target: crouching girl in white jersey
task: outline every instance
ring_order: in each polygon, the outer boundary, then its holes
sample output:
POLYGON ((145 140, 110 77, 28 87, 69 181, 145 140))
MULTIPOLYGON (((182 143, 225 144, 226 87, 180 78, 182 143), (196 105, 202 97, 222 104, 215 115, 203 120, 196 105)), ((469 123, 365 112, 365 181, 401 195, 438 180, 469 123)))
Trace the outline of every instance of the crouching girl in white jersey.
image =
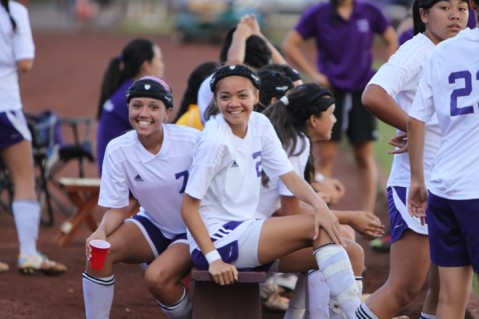
POLYGON ((112 140, 107 147, 103 164, 99 201, 99 205, 108 208, 98 228, 86 241, 87 257, 90 253, 88 243, 94 239, 105 239, 112 245, 102 270, 92 270, 88 262, 83 277, 83 287, 85 303, 86 317, 103 319, 109 317, 114 295, 114 284, 113 265, 120 262, 131 263, 148 263, 145 274, 146 285, 169 318, 191 318, 191 307, 185 287, 179 282, 190 272, 192 264, 186 239, 186 229, 179 211, 188 176, 188 170, 192 161, 192 150, 197 142, 199 131, 186 127, 169 124, 164 124, 173 107, 173 96, 167 83, 156 77, 145 77, 138 80, 128 89, 127 96, 129 119, 134 130, 112 140), (129 218, 129 200, 130 192, 138 201, 141 206, 137 214, 129 218))
POLYGON ((221 113, 207 123, 194 152, 194 158, 182 207, 182 215, 188 228, 190 250, 196 267, 209 270, 216 283, 223 285, 232 284, 237 280, 238 270, 266 269, 279 258, 278 272, 297 272, 320 268, 333 295, 340 300, 340 305, 349 319, 354 317, 354 312, 360 303, 359 294, 348 257, 343 247, 338 219, 333 215, 324 202, 294 170, 269 120, 263 115, 252 111, 258 101, 259 77, 244 65, 224 66, 216 72, 211 81, 211 88, 214 93, 214 102, 221 113), (314 214, 289 216, 260 220, 254 218, 259 199, 263 169, 270 178, 279 177, 292 193, 300 199, 313 207, 314 214))

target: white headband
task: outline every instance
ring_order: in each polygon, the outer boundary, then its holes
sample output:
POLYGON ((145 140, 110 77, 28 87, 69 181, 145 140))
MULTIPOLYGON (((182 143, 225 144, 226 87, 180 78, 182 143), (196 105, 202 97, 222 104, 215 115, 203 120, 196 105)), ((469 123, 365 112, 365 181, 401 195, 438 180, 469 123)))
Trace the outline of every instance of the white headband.
POLYGON ((287 96, 284 96, 280 98, 280 101, 284 103, 283 104, 287 106, 288 104, 289 106, 289 100, 287 96))

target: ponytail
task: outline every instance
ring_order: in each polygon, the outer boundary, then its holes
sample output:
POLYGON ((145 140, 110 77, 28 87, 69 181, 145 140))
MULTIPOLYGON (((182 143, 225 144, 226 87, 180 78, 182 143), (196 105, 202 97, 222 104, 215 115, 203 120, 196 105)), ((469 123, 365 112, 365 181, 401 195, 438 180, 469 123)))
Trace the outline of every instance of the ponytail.
POLYGON ((12 16, 10 10, 9 4, 9 0, 1 0, 1 4, 5 9, 9 16, 10 21, 12 26, 13 31, 16 32, 17 28, 17 26, 16 22, 12 16))

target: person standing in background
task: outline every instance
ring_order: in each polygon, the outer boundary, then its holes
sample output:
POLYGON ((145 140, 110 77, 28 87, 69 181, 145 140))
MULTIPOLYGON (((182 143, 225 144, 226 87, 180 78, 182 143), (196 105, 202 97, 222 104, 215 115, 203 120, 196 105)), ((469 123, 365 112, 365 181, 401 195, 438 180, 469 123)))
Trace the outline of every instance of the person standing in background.
POLYGON ((374 37, 377 33, 385 43, 388 57, 397 49, 397 37, 390 21, 376 5, 358 0, 332 0, 326 3, 321 3, 313 6, 304 12, 294 29, 289 32, 284 41, 283 48, 286 58, 302 71, 307 73, 311 80, 333 90, 336 98, 335 115, 338 121, 334 127, 331 141, 314 142, 315 163, 318 179, 331 176, 337 154, 337 150, 343 131, 347 134, 352 145, 361 183, 362 197, 361 210, 373 212, 376 199, 378 174, 373 152, 373 141, 378 138, 376 118, 364 108, 361 102, 362 92, 374 73, 372 66, 372 49, 374 37), (318 56, 316 66, 310 63, 301 48, 301 44, 310 38, 314 39, 318 56))
MULTIPOLYGON (((0 13, 0 152, 1 159, 6 167, 14 187, 14 197, 12 205, 12 209, 19 241, 19 247, 18 270, 24 274, 32 274, 36 272, 52 275, 64 273, 67 269, 64 265, 50 260, 37 250, 37 241, 39 232, 40 214, 40 208, 35 191, 34 168, 30 133, 22 109, 19 81, 19 74, 27 72, 32 68, 35 48, 27 9, 22 5, 13 1, 1 0, 0 13)), ((8 270, 8 265, 0 262, 0 272, 8 270)))
POLYGON ((158 45, 147 39, 138 38, 131 41, 125 46, 120 55, 111 60, 105 73, 102 84, 97 114, 97 118, 99 122, 97 134, 97 162, 99 175, 101 176, 102 165, 105 151, 108 142, 117 137, 132 129, 131 125, 128 118, 128 109, 125 98, 127 90, 135 80, 145 76, 156 76, 162 78, 164 71, 164 65, 162 53, 158 45))

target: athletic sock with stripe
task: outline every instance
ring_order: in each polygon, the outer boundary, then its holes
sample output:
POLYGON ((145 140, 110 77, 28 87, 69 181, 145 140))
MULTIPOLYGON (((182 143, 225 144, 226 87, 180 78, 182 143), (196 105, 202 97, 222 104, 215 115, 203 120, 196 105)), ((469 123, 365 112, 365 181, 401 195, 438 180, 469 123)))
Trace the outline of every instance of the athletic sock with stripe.
POLYGON ((335 244, 330 244, 319 247, 314 251, 314 255, 317 261, 318 265, 329 288, 331 297, 337 301, 347 318, 355 318, 355 312, 361 303, 359 293, 348 255, 343 247, 335 244))
POLYGON ((84 272, 82 276, 85 307, 86 319, 102 319, 109 318, 114 294, 114 284, 115 280, 113 275, 105 278, 96 278, 84 272))

